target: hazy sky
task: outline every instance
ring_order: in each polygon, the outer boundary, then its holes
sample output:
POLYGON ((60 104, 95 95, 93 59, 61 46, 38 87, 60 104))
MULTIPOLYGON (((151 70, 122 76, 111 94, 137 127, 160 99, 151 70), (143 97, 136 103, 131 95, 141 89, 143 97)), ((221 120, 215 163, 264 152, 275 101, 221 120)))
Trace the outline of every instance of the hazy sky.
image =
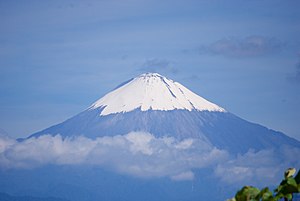
POLYGON ((176 0, 110 0, 88 1, 13 1, 0 0, 0 128, 13 137, 23 137, 62 121, 80 112, 106 93, 121 83, 144 72, 157 72, 181 83, 196 93, 245 119, 285 133, 300 140, 300 2, 287 0, 252 1, 176 0))

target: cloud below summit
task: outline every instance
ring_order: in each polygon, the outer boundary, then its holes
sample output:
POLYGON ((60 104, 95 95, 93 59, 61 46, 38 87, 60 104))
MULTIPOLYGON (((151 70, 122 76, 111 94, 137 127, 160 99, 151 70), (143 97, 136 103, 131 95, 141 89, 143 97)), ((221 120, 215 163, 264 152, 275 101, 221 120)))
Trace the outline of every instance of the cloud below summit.
POLYGON ((269 185, 273 183, 279 183, 283 177, 283 173, 287 168, 292 167, 300 168, 300 163, 297 159, 300 154, 300 149, 298 148, 286 146, 282 146, 275 150, 271 149, 262 150, 257 152, 250 150, 246 153, 233 158, 223 163, 218 164, 215 170, 216 176, 220 178, 224 182, 233 184, 248 185, 269 185))
POLYGON ((19 142, 6 138, 0 138, 0 168, 4 169, 17 168, 33 168, 49 164, 60 165, 94 165, 106 168, 121 173, 144 178, 161 177, 169 177, 175 180, 190 180, 194 178, 192 169, 197 168, 207 167, 222 161, 228 157, 227 152, 218 149, 211 146, 207 143, 196 139, 187 139, 182 141, 178 141, 174 138, 170 137, 156 138, 149 133, 133 132, 123 136, 105 137, 98 138, 94 140, 83 137, 69 138, 63 139, 60 135, 54 136, 47 135, 36 138, 32 138, 19 142))
POLYGON ((5 137, 0 137, 0 170, 11 169, 33 169, 41 166, 50 165, 67 165, 71 166, 82 165, 88 165, 101 167, 119 173, 142 178, 153 178, 168 177, 175 181, 191 180, 195 179, 195 172, 204 168, 210 168, 214 170, 214 175, 223 182, 228 183, 237 183, 257 185, 263 184, 268 185, 268 182, 278 182, 282 177, 282 172, 289 167, 300 167, 300 163, 296 160, 296 156, 300 156, 300 149, 293 147, 279 147, 278 150, 262 150, 256 152, 252 150, 242 155, 229 155, 226 150, 221 150, 204 141, 189 138, 181 141, 179 141, 172 137, 167 137, 157 138, 148 133, 140 132, 132 132, 124 135, 100 137, 93 140, 85 137, 63 138, 59 135, 54 136, 46 135, 35 138, 30 138, 21 142, 5 137))

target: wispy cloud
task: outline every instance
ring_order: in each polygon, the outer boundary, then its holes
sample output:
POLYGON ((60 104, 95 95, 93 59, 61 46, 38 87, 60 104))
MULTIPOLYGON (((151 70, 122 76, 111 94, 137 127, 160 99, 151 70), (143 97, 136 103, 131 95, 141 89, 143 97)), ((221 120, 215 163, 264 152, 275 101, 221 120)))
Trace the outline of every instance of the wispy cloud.
POLYGON ((253 57, 269 55, 281 51, 285 44, 279 40, 275 38, 256 35, 252 35, 244 38, 233 37, 221 39, 210 44, 201 46, 198 50, 199 53, 202 54, 221 55, 227 57, 253 57))
POLYGON ((173 62, 169 61, 170 60, 154 58, 153 59, 149 59, 144 62, 138 70, 144 72, 150 72, 167 73, 172 73, 174 74, 178 72, 178 69, 174 67, 174 66, 173 62))

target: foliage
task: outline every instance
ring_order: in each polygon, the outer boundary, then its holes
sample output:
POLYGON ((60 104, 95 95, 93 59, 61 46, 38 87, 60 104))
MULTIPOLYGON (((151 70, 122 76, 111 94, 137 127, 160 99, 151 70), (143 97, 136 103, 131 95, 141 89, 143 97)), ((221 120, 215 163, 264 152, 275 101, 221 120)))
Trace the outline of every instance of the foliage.
POLYGON ((286 170, 284 174, 284 178, 281 182, 279 186, 273 191, 275 192, 271 192, 268 187, 264 188, 261 190, 255 187, 251 186, 245 186, 240 190, 237 192, 234 198, 227 200, 228 201, 277 201, 281 199, 284 199, 284 201, 292 201, 293 199, 293 195, 299 193, 300 193, 300 171, 298 171, 297 176, 293 177, 296 171, 296 169, 294 168, 290 168, 286 170))

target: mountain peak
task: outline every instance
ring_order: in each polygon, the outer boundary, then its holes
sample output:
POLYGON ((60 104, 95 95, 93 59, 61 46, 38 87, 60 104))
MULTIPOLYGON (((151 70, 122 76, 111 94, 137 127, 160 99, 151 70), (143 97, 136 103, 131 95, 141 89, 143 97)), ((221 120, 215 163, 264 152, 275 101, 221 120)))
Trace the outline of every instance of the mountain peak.
POLYGON ((190 111, 194 110, 203 111, 210 111, 225 112, 224 109, 210 102, 194 93, 179 83, 165 77, 157 73, 144 73, 132 79, 106 95, 97 101, 89 107, 89 110, 99 108, 103 109, 100 115, 102 116, 111 114, 129 112, 139 108, 141 111, 154 110, 166 111, 173 110, 186 110, 190 111))
POLYGON ((145 78, 158 77, 163 78, 163 76, 157 73, 153 73, 150 72, 146 73, 145 73, 138 76, 138 77, 145 78))

